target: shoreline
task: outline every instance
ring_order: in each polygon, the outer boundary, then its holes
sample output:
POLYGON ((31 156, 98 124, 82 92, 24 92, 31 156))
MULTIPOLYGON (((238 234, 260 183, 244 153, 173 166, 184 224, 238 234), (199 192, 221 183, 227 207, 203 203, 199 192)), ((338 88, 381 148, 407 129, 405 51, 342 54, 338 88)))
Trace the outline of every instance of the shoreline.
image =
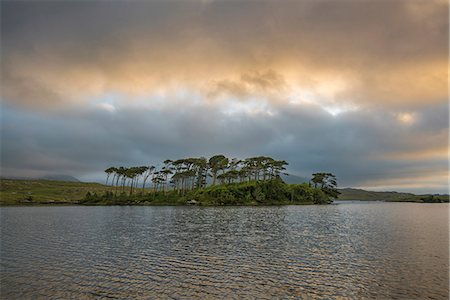
POLYGON ((0 208, 5 207, 53 207, 68 206, 91 207, 107 207, 111 206, 118 207, 147 207, 151 206, 156 207, 156 206, 179 207, 262 207, 285 206, 319 206, 330 205, 353 204, 366 204, 370 202, 399 203, 433 204, 449 204, 449 202, 427 202, 411 200, 405 201, 383 200, 353 200, 355 199, 348 200, 340 199, 328 204, 316 204, 312 202, 298 203, 274 204, 243 204, 227 205, 205 204, 186 204, 164 203, 131 204, 133 203, 125 204, 107 204, 95 203, 87 204, 54 202, 56 203, 24 203, 4 204, 0 204, 0 208), (353 203, 338 203, 341 202, 351 201, 353 203))
POLYGON ((268 206, 295 205, 322 205, 330 204, 334 201, 358 201, 362 202, 371 201, 421 203, 449 203, 449 196, 436 194, 419 195, 391 192, 373 192, 352 189, 350 195, 346 189, 341 190, 343 194, 336 199, 326 196, 319 189, 315 189, 307 184, 287 184, 281 181, 252 182, 218 185, 192 191, 181 195, 175 191, 157 192, 146 188, 143 195, 141 189, 130 195, 123 193, 115 195, 112 187, 97 183, 73 182, 41 180, 18 180, 1 178, 0 183, 0 207, 18 206, 22 207, 29 206, 144 206, 268 206))

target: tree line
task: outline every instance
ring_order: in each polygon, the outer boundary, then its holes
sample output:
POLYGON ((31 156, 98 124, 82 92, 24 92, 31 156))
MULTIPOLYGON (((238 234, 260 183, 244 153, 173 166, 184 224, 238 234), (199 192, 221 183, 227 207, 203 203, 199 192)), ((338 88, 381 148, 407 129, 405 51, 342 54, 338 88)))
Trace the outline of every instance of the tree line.
MULTIPOLYGON (((273 181, 275 179, 281 179, 281 174, 288 175, 284 172, 288 163, 284 160, 277 160, 267 156, 260 156, 241 159, 229 158, 221 154, 215 155, 208 159, 204 157, 195 158, 186 158, 174 160, 165 160, 161 167, 150 166, 128 167, 110 167, 105 170, 106 176, 106 184, 114 187, 114 195, 126 193, 126 188, 130 196, 138 189, 143 195, 148 182, 152 183, 153 192, 161 192, 165 195, 170 191, 182 196, 189 192, 206 188, 209 182, 212 187, 218 184, 273 181)), ((322 191, 328 198, 337 198, 338 194, 336 176, 331 173, 314 173, 312 179, 308 182, 309 186, 322 191)))
POLYGON ((115 193, 120 192, 124 193, 127 187, 130 195, 141 186, 141 192, 145 191, 146 184, 150 180, 153 185, 153 191, 157 191, 165 192, 171 189, 182 195, 189 191, 207 187, 207 178, 211 177, 211 185, 230 183, 240 183, 254 180, 259 181, 271 180, 280 177, 288 163, 283 160, 276 160, 270 157, 264 156, 252 157, 241 160, 236 158, 230 159, 223 155, 216 155, 208 159, 204 157, 196 158, 188 158, 173 160, 165 160, 160 168, 154 166, 124 167, 110 167, 105 170, 106 176, 106 185, 111 184, 115 189, 115 193))

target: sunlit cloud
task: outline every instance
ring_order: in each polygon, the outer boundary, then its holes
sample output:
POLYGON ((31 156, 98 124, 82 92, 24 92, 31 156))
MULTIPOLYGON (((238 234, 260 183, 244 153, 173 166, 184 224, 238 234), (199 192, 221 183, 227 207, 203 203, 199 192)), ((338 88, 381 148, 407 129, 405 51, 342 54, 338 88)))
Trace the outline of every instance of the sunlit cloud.
POLYGON ((396 119, 401 123, 405 125, 410 126, 414 124, 416 120, 416 114, 414 113, 409 113, 403 112, 405 113, 399 113, 396 115, 396 119))
POLYGON ((116 107, 114 105, 107 103, 99 103, 97 106, 102 110, 112 113, 116 112, 116 107))
POLYGON ((275 113, 268 104, 261 100, 253 99, 255 100, 250 100, 243 102, 230 100, 226 102, 221 105, 222 106, 221 111, 226 115, 231 115, 241 114, 253 116, 261 115, 262 116, 273 116, 275 113))
POLYGON ((397 191, 422 192, 430 192, 432 193, 438 190, 440 190, 445 193, 449 193, 448 186, 443 189, 442 182, 448 182, 449 178, 448 172, 435 172, 432 174, 427 174, 422 171, 421 173, 422 175, 417 176, 413 176, 403 175, 402 178, 391 178, 388 180, 383 179, 377 180, 372 180, 368 186, 363 184, 357 187, 359 188, 378 191, 397 191))
POLYGON ((357 107, 355 106, 350 106, 346 105, 348 106, 324 106, 323 109, 333 116, 335 117, 343 113, 349 112, 357 110, 357 107))
MULTIPOLYGON (((287 96, 287 102, 292 105, 299 106, 315 106, 325 111, 332 116, 335 117, 343 113, 349 112, 353 112, 358 110, 358 106, 356 104, 343 102, 344 101, 337 101, 332 97, 328 97, 318 91, 296 88, 290 92, 287 96)), ((329 89, 326 93, 330 93, 329 89)), ((324 88, 322 86, 319 90, 324 88)))
POLYGON ((448 146, 440 146, 436 148, 430 147, 421 150, 413 149, 403 152, 396 152, 382 154, 384 159, 397 160, 439 160, 444 161, 448 158, 449 150, 448 146))

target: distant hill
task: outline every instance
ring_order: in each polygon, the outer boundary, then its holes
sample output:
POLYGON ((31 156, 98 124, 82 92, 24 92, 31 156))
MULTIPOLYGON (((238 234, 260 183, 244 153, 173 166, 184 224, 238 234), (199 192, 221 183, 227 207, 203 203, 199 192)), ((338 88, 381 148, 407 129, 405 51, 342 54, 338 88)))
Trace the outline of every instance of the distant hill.
POLYGON ((58 174, 60 175, 47 175, 39 178, 37 179, 46 180, 58 181, 75 182, 80 182, 80 180, 70 175, 58 174))
POLYGON ((285 183, 292 184, 296 184, 305 183, 309 182, 310 179, 308 178, 298 176, 291 174, 287 174, 289 175, 281 175, 282 179, 285 183))
POLYGON ((350 188, 344 188, 339 190, 341 194, 338 199, 341 200, 353 200, 374 201, 378 200, 389 201, 399 201, 406 200, 417 197, 417 195, 410 193, 397 192, 393 191, 383 192, 368 191, 360 189, 350 188))
POLYGON ((13 176, 9 176, 5 177, 5 176, 0 177, 2 179, 22 180, 44 180, 55 181, 74 182, 81 182, 78 179, 70 175, 58 174, 54 174, 56 175, 47 175, 39 177, 31 177, 13 176))
POLYGON ((412 193, 398 192, 393 191, 383 192, 368 191, 360 189, 350 188, 338 189, 341 193, 338 198, 338 200, 349 200, 372 201, 377 201, 400 202, 413 202, 442 203, 448 203, 450 199, 448 194, 425 194, 417 195, 412 193))

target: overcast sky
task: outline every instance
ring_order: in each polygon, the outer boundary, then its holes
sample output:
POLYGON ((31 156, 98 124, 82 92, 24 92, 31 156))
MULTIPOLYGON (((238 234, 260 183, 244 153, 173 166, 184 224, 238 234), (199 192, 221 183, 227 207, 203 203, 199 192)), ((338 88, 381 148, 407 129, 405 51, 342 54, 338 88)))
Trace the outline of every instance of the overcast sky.
POLYGON ((290 173, 307 177, 318 170, 337 174, 339 185, 378 190, 393 190, 419 192, 448 192, 448 92, 447 88, 448 46, 448 4, 446 0, 339 1, 205 1, 128 1, 8 1, 1 1, 2 119, 2 176, 40 176, 50 174, 70 174, 82 180, 103 180, 103 170, 108 167, 156 164, 166 159, 219 154, 240 158, 261 155, 288 160, 290 173))

